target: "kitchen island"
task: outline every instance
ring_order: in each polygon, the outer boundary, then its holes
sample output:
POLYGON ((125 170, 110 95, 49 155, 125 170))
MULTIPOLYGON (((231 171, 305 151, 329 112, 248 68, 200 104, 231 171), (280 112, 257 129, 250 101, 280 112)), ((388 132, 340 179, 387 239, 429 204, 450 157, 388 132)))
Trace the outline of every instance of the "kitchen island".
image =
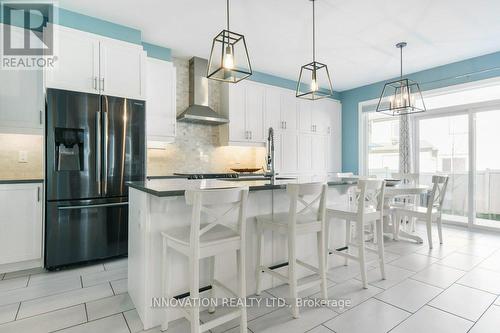
MULTIPOLYGON (((247 208, 247 254, 246 267, 247 291, 249 295, 255 293, 256 235, 255 216, 288 211, 289 205, 285 185, 298 181, 292 179, 273 181, 267 180, 232 181, 216 180, 188 180, 180 178, 175 179, 158 179, 129 183, 129 226, 128 269, 128 290, 146 330, 161 324, 164 313, 162 309, 152 307, 152 299, 161 297, 161 265, 162 243, 160 232, 170 228, 189 225, 191 210, 185 203, 184 192, 189 189, 210 189, 240 186, 249 186, 249 192, 247 208)), ((170 296, 182 295, 188 291, 188 259, 174 251, 169 258, 172 272, 170 282, 170 296)), ((263 250, 265 254, 264 264, 268 266, 287 261, 287 239, 281 236, 270 232, 265 234, 263 250)), ((233 252, 216 258, 216 278, 228 286, 236 290, 236 257, 233 252)), ((315 234, 300 237, 297 241, 298 252, 302 260, 313 263, 317 262, 315 234)), ((328 202, 338 202, 346 199, 345 195, 350 184, 339 182, 329 182, 328 202)), ((330 244, 342 246, 344 237, 344 223, 331 227, 330 244)), ((208 262, 201 261, 200 266, 200 286, 208 286, 208 262)), ((275 280, 270 276, 265 276, 262 287, 266 289, 281 284, 280 280, 275 280)), ((170 316, 171 320, 182 316, 173 309, 170 316)), ((299 276, 311 275, 311 271, 299 270, 299 276)), ((287 267, 281 267, 276 270, 286 275, 287 267)), ((216 297, 226 296, 221 294, 216 297)))

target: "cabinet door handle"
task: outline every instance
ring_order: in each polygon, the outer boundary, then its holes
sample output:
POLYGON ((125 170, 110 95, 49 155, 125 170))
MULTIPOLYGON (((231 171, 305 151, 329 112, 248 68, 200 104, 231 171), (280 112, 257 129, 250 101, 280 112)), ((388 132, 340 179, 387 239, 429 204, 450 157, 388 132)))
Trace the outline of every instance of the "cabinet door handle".
POLYGON ((98 91, 96 90, 98 90, 97 77, 96 75, 93 80, 94 90, 98 91))
POLYGON ((39 112, 39 122, 41 126, 43 123, 43 118, 42 120, 43 116, 43 113, 41 109, 39 112))
POLYGON ((287 127, 287 122, 285 120, 284 125, 285 130, 287 127))
POLYGON ((102 86, 101 87, 101 91, 105 91, 105 81, 104 76, 102 79, 101 77, 102 86))
POLYGON ((37 190, 37 202, 40 202, 40 188, 38 185, 37 190))
POLYGON ((252 139, 253 135, 252 131, 250 131, 250 139, 252 139))

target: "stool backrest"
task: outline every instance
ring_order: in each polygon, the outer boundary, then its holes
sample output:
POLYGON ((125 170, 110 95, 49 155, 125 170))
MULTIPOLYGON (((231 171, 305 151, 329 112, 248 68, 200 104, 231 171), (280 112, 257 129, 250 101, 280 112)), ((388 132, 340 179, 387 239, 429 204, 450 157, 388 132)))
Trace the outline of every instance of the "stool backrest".
POLYGON ((431 212, 433 208, 437 208, 440 212, 441 211, 443 204, 446 192, 446 190, 449 178, 448 176, 442 176, 434 175, 432 178, 433 187, 429 195, 428 208, 428 212, 431 212))
POLYGON ((191 224, 190 245, 199 244, 199 238, 208 231, 218 225, 223 225, 231 229, 243 238, 245 237, 246 223, 246 213, 248 193, 248 187, 235 187, 237 188, 196 190, 187 190, 185 193, 185 200, 188 205, 192 206, 191 224), (229 218, 235 215, 238 216, 235 218, 229 218), (203 228, 199 228, 203 223, 203 228))
POLYGON ((297 220, 297 216, 313 213, 311 214, 315 215, 317 220, 324 222, 326 217, 326 198, 328 185, 320 182, 314 183, 290 184, 287 185, 287 192, 290 198, 289 223, 295 225, 297 220))
POLYGON ((358 186, 357 193, 359 194, 357 199, 358 201, 357 205, 358 215, 363 215, 367 207, 375 209, 378 212, 383 216, 384 198, 385 188, 385 180, 367 179, 359 179, 357 186, 358 186))

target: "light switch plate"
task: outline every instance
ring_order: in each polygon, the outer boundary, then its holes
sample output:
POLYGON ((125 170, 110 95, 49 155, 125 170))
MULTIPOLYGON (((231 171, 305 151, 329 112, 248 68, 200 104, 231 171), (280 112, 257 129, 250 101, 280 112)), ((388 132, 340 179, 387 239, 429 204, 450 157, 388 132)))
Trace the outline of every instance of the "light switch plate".
POLYGON ((28 163, 28 152, 26 151, 19 151, 19 155, 18 160, 19 163, 28 163))

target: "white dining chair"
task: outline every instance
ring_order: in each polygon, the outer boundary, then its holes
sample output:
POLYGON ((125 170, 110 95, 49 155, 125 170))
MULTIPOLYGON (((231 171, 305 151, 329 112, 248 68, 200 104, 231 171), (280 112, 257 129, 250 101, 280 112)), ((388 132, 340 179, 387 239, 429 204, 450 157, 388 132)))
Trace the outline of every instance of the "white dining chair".
POLYGON ((385 279, 385 263, 384 250, 383 227, 385 180, 361 179, 357 185, 357 200, 352 204, 344 205, 340 204, 332 205, 327 207, 327 230, 330 230, 329 225, 344 220, 346 229, 345 240, 345 249, 339 250, 330 248, 329 252, 344 257, 346 266, 349 260, 359 261, 363 288, 368 288, 367 276, 366 259, 365 251, 369 251, 378 254, 379 264, 382 278, 385 279), (365 243, 365 227, 370 224, 375 224, 374 232, 376 237, 377 249, 373 248, 365 243), (352 243, 352 223, 355 224, 356 230, 355 234, 356 242, 352 243), (347 252, 351 246, 357 247, 357 255, 347 252))
POLYGON ((293 318, 299 318, 299 310, 297 305, 298 293, 320 283, 322 298, 327 299, 326 262, 327 250, 325 242, 326 204, 327 185, 323 183, 304 183, 302 184, 287 184, 287 191, 290 203, 288 212, 257 216, 257 266, 256 270, 257 296, 262 292, 261 282, 263 273, 267 273, 289 285, 293 318), (288 277, 263 265, 263 238, 265 230, 270 230, 288 237, 288 277), (316 233, 317 239, 318 268, 297 258, 297 237, 302 235, 316 233), (319 278, 299 285, 297 274, 298 265, 319 274, 319 278))
MULTIPOLYGON (((162 288, 165 299, 169 300, 169 279, 171 263, 169 261, 169 254, 171 249, 187 257, 189 264, 189 296, 194 300, 199 299, 200 277, 199 267, 201 259, 208 258, 210 265, 210 297, 214 299, 216 289, 220 289, 233 297, 246 298, 245 261, 246 235, 246 212, 248 192, 248 187, 236 187, 238 188, 199 190, 186 190, 185 195, 186 204, 191 206, 191 216, 189 226, 172 228, 161 233, 163 241, 162 280, 162 288), (236 253, 237 268, 238 290, 234 291, 217 280, 215 272, 215 256, 219 254, 226 254, 232 251, 236 253)), ((185 318, 190 321, 191 333, 199 333, 203 332, 240 317, 240 333, 247 333, 247 314, 245 305, 210 321, 200 324, 200 314, 199 303, 193 302, 194 306, 187 308, 180 308, 185 318)), ((164 321, 161 328, 163 332, 168 329, 168 308, 166 308, 164 321)), ((212 306, 209 310, 212 314, 215 310, 212 306)))
MULTIPOLYGON (((405 195, 401 196, 395 197, 391 204, 392 207, 403 206, 414 206, 418 204, 420 196, 418 195, 405 195)), ((419 182, 420 175, 417 173, 392 173, 391 177, 394 179, 400 179, 402 184, 415 185, 419 185, 420 181, 419 182)), ((411 229, 406 231, 416 232, 416 218, 411 218, 403 217, 403 220, 396 221, 393 217, 393 228, 396 232, 396 222, 403 223, 405 229, 411 229)))
MULTIPOLYGON (((426 224, 429 248, 433 249, 432 234, 432 223, 434 220, 437 224, 440 245, 443 243, 442 230, 442 208, 446 192, 449 176, 442 176, 434 175, 432 178, 432 189, 428 195, 427 207, 423 207, 419 205, 409 206, 396 206, 392 208, 396 221, 400 221, 403 217, 414 218, 418 220, 424 220, 426 224)), ((399 233, 399 223, 396 223, 397 230, 395 232, 399 233)))

